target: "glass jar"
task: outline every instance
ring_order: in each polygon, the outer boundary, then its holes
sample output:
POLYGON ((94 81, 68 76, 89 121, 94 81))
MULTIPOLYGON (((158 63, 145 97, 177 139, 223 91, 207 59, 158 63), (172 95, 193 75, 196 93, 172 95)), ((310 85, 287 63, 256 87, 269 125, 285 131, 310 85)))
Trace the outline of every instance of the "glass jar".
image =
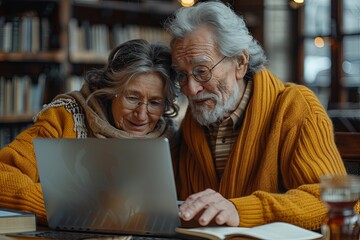
POLYGON ((328 210, 328 218, 326 223, 322 227, 322 233, 325 239, 330 240, 359 240, 360 224, 359 215, 354 210, 355 205, 360 198, 360 176, 350 175, 325 175, 320 177, 321 198, 328 210))

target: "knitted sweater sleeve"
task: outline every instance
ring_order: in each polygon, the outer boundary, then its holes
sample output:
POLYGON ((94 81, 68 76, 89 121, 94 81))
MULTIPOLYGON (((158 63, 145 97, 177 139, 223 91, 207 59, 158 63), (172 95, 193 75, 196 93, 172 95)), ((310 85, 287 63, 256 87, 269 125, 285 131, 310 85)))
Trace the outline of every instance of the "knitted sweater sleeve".
POLYGON ((0 150, 0 208, 7 208, 33 212, 36 213, 38 224, 47 225, 46 216, 41 188, 39 181, 39 177, 37 169, 33 143, 33 138, 76 138, 76 134, 74 130, 74 121, 71 113, 66 110, 64 106, 49 108, 42 112, 37 118, 36 122, 30 127, 21 133, 9 144, 0 150))
POLYGON ((283 185, 284 193, 272 193, 261 191, 255 191, 250 195, 243 197, 231 199, 237 208, 240 218, 240 225, 245 226, 253 226, 275 221, 282 221, 292 223, 308 229, 319 229, 326 217, 326 209, 320 199, 320 188, 318 183, 320 175, 329 174, 347 174, 334 142, 332 123, 322 108, 317 101, 309 101, 311 110, 308 115, 301 124, 290 128, 282 142, 283 142, 282 150, 279 157, 281 181, 283 185))

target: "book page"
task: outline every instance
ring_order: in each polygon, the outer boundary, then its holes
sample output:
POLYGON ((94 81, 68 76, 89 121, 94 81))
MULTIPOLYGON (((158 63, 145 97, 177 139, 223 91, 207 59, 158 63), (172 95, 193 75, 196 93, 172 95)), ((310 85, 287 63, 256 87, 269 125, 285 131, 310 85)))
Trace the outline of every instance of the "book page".
POLYGON ((321 238, 322 236, 321 234, 296 226, 291 224, 280 222, 275 222, 273 223, 267 224, 251 228, 249 230, 246 235, 254 237, 261 239, 286 240, 292 239, 293 240, 308 240, 321 238))
POLYGON ((197 227, 195 228, 176 228, 176 231, 179 233, 187 234, 195 236, 204 237, 210 239, 225 239, 226 236, 234 235, 238 235, 239 233, 243 233, 250 229, 246 228, 234 227, 197 227))
POLYGON ((233 227, 210 227, 188 228, 177 228, 177 232, 196 236, 200 236, 205 237, 209 239, 225 239, 229 237, 240 236, 247 236, 254 237, 258 239, 277 240, 305 240, 318 239, 322 237, 322 235, 318 233, 290 224, 281 222, 276 222, 251 228, 233 227))

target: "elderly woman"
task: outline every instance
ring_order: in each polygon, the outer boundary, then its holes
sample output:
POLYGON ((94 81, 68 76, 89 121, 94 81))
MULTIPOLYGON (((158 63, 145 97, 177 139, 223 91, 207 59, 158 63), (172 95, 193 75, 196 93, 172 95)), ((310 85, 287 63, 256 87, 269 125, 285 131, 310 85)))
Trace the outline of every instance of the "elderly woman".
POLYGON ((59 95, 49 104, 44 107, 35 117, 33 126, 18 135, 16 139, 0 151, 0 208, 3 207, 33 212, 37 214, 39 224, 46 224, 46 217, 43 198, 35 158, 33 143, 33 138, 85 138, 89 137, 104 138, 130 138, 139 137, 143 138, 166 137, 171 139, 175 129, 171 119, 178 114, 178 107, 175 103, 177 90, 176 86, 171 75, 171 56, 170 51, 167 47, 157 44, 150 44, 144 40, 131 40, 115 48, 110 54, 106 66, 102 69, 90 70, 85 77, 85 82, 80 91, 75 91, 59 95))

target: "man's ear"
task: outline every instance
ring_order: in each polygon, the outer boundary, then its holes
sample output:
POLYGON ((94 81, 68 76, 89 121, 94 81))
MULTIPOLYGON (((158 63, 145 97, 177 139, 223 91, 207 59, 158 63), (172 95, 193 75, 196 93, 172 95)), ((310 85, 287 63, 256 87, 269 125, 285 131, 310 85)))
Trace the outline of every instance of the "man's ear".
POLYGON ((242 54, 237 58, 237 62, 236 75, 237 80, 242 80, 245 75, 247 71, 249 59, 249 54, 245 49, 242 54))

